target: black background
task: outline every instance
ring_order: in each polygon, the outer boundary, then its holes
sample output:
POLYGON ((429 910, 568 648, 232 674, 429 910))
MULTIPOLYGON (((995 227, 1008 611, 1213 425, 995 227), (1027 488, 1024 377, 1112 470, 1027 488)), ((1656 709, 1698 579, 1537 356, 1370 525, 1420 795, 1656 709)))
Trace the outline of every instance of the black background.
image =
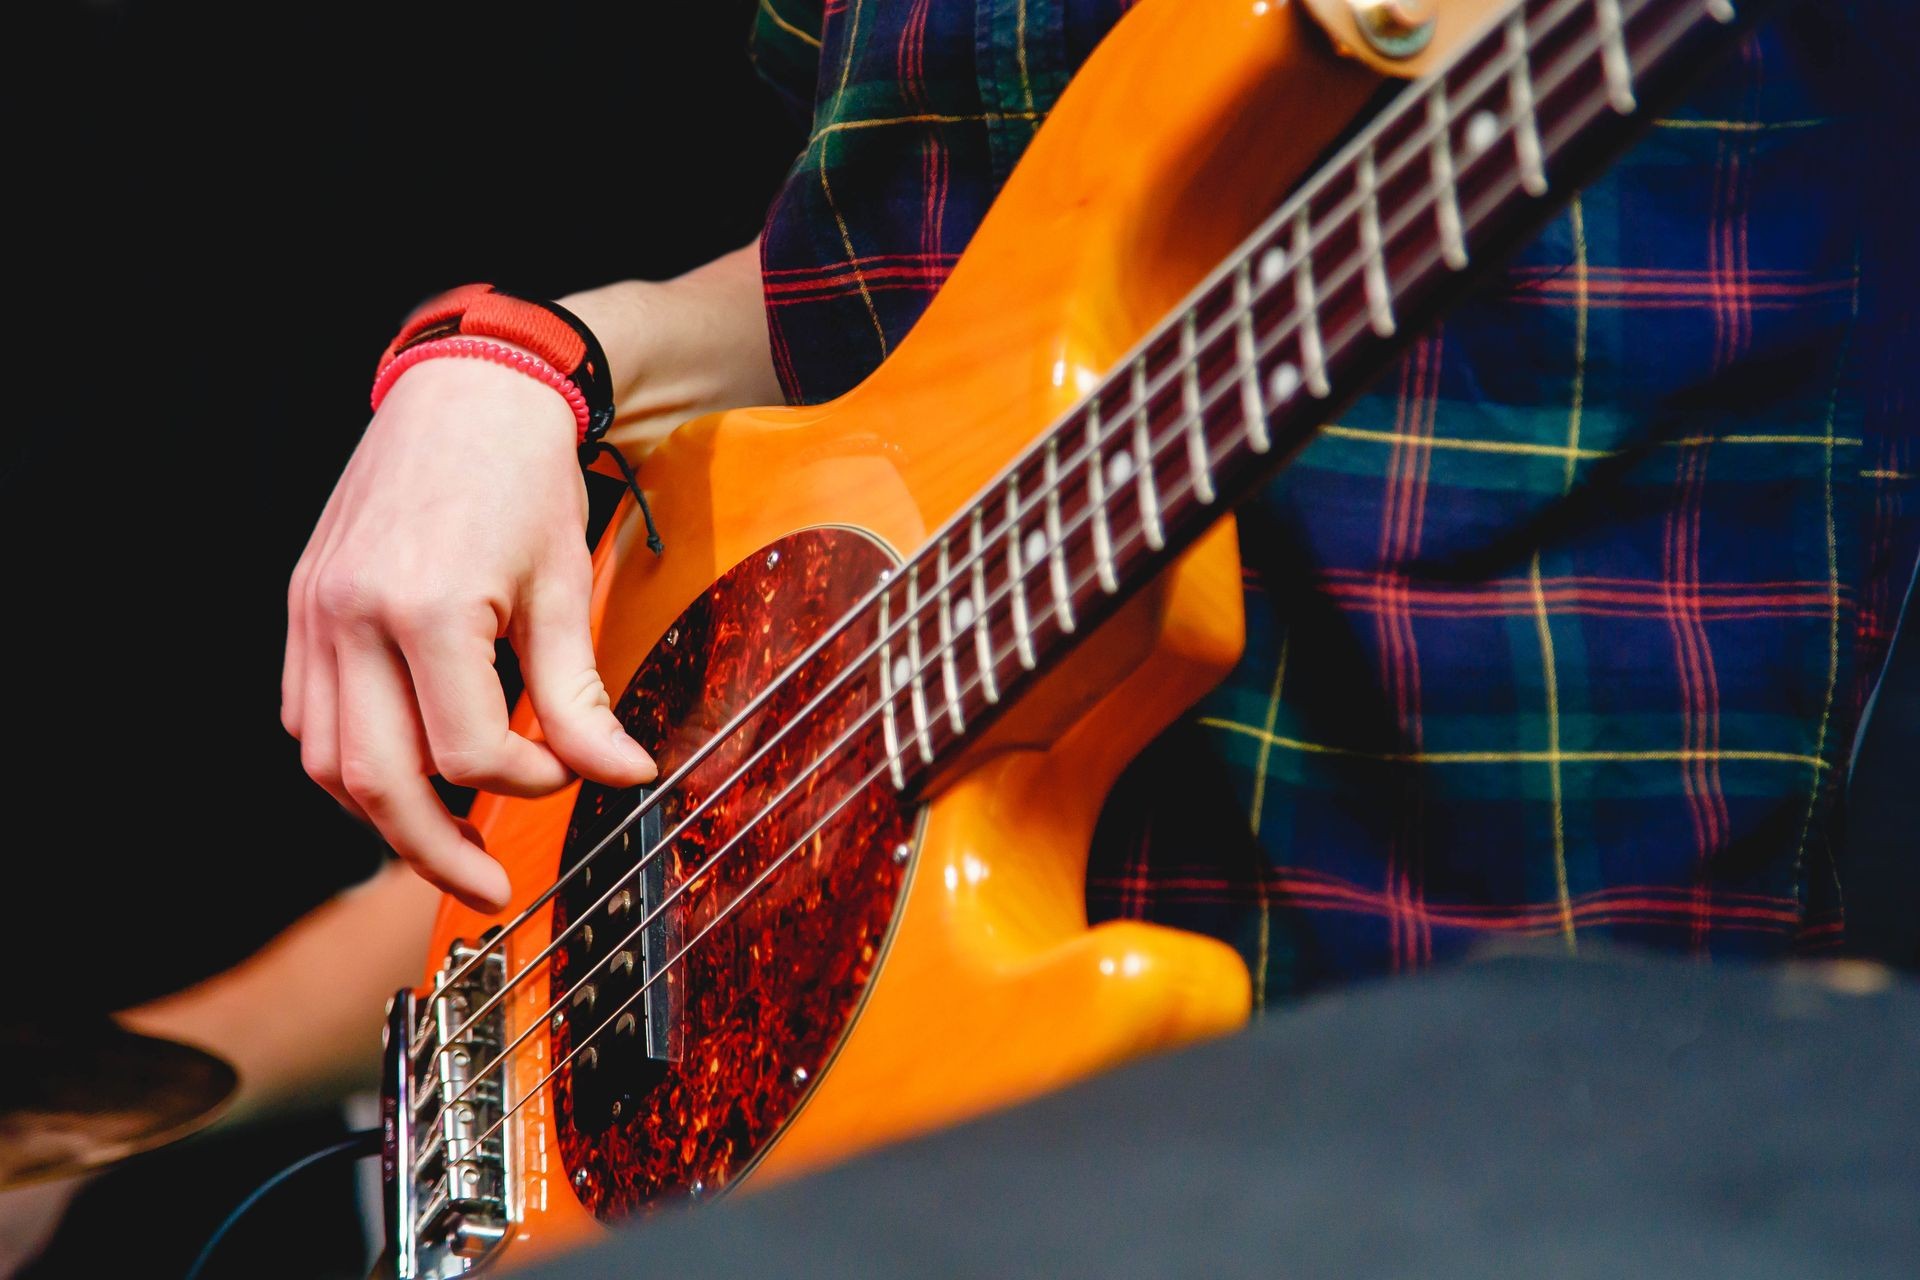
POLYGON ((31 221, 16 241, 16 319, 26 321, 14 384, 44 401, 6 431, 0 538, 9 580, 6 640, 15 742, 25 757, 15 778, 16 812, 49 818, 47 834, 19 847, 20 862, 49 873, 46 895, 63 909, 28 922, 69 978, 54 995, 106 1009, 168 990, 239 957, 330 891, 369 872, 379 849, 299 772, 297 748, 277 724, 286 578, 362 427, 374 361, 408 309, 439 289, 479 278, 546 297, 624 277, 666 277, 750 240, 802 134, 759 83, 746 56, 751 0, 466 4, 67 3, 51 13, 49 33, 22 46, 45 79, 25 131, 25 182, 14 188, 31 221))

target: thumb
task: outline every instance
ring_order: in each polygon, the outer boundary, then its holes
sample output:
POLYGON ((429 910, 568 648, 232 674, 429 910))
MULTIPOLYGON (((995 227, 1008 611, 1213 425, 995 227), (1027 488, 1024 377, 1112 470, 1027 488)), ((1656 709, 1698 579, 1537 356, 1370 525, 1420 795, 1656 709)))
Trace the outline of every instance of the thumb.
POLYGON ((571 581, 545 581, 532 589, 515 621, 519 632, 516 642, 527 690, 549 748, 572 770, 590 780, 616 786, 632 786, 651 781, 658 773, 653 759, 620 725, 597 669, 591 645, 589 625, 590 574, 584 564, 571 581))

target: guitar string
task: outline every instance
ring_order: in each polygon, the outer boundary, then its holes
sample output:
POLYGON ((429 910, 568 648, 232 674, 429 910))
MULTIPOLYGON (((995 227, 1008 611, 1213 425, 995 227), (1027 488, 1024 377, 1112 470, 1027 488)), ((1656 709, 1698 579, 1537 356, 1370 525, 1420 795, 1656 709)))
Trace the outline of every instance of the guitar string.
MULTIPOLYGON (((610 962, 630 942, 666 909, 676 897, 750 833, 754 827, 774 813, 798 785, 831 761, 845 744, 876 717, 885 714, 902 692, 915 685, 923 686, 926 673, 956 647, 964 648, 966 642, 962 640, 934 646, 930 649, 929 656, 900 681, 898 689, 873 707, 835 742, 825 749, 792 784, 753 818, 739 828, 731 839, 709 858, 698 873, 680 886, 652 912, 645 916, 608 956, 585 973, 552 1007, 561 1008, 585 983, 593 978, 601 966, 610 962)), ((1218 385, 1211 390, 1197 408, 1174 420, 1169 429, 1174 438, 1191 429, 1197 417, 1202 418, 1234 384, 1230 379, 1226 384, 1218 385)), ((597 902, 557 940, 530 961, 509 984, 509 988, 517 984, 585 920, 585 916, 598 907, 597 902)), ((1047 552, 1043 552, 1036 565, 1047 558, 1053 549, 1065 543, 1085 522, 1098 513, 1090 507, 1077 517, 1050 544, 1047 552)), ((1411 221, 1425 211, 1423 207, 1415 206, 1406 211, 1389 226, 1382 239, 1389 242, 1400 234, 1411 221)), ((602 897, 601 902, 670 843, 673 836, 663 838, 636 867, 627 872, 602 897)), ((1291 329, 1281 327, 1272 332, 1255 357, 1256 364, 1291 335, 1291 329)), ((457 1039, 460 1031, 470 1027, 494 1004, 508 993, 506 987, 494 994, 483 1008, 472 1015, 448 1039, 457 1039)), ((1583 55, 1577 51, 1549 71, 1545 92, 1552 93, 1564 80, 1564 75, 1553 74, 1567 61, 1579 61, 1583 55)), ((919 729, 909 739, 916 743, 925 738, 925 722, 939 718, 937 710, 923 717, 917 712, 914 716, 919 729)), ((1329 295, 1340 288, 1353 276, 1351 269, 1334 273, 1328 286, 1329 295)), ((472 1084, 476 1084, 501 1060, 519 1046, 531 1032, 532 1028, 501 1053, 501 1058, 473 1079, 472 1084)), ((996 591, 988 604, 995 604, 1016 585, 1012 579, 996 591)), ((1024 522, 1024 516, 1038 510, 1042 503, 1037 502, 1025 510, 1005 527, 1013 527, 1024 522)), ((1101 451, 1109 441, 1129 428, 1122 427, 1119 431, 1103 434, 1097 446, 1101 451)), ((1028 579, 1032 571, 1024 570, 1017 584, 1023 592, 1028 589, 1028 579)), ((1465 162, 1470 164, 1488 154, 1492 148, 1490 144, 1465 162)), ((751 765, 751 761, 721 786, 728 785, 751 765)), ((1153 456, 1157 463, 1161 452, 1161 442, 1155 442, 1153 456)), ((903 750, 890 759, 902 759, 910 753, 903 750)), ((954 704, 949 698, 938 710, 944 710, 954 704)), ((1002 654, 994 658, 993 666, 997 669, 1002 654)), ((464 1090, 451 1101, 457 1101, 466 1094, 464 1090)), ((1072 589, 1076 593, 1084 580, 1072 589)), ((676 832, 687 825, 684 821, 676 832)))
MULTIPOLYGON (((466 977, 493 948, 517 931, 569 881, 637 820, 676 790, 691 772, 764 705, 766 700, 870 608, 890 586, 893 575, 889 575, 750 700, 735 717, 701 745, 680 767, 595 843, 583 857, 445 979, 443 985, 450 986, 466 977)), ((1046 489, 983 537, 979 549, 962 556, 928 588, 928 599, 906 611, 863 652, 853 659, 746 762, 637 863, 583 912, 581 920, 605 904, 629 877, 633 875, 785 736, 787 729, 811 711, 845 679, 864 668, 867 661, 909 625, 917 625, 936 598, 948 592, 978 558, 991 553, 1004 534, 1045 505, 1054 489, 1046 489)), ((1437 138, 1451 131, 1453 103, 1474 101, 1529 55, 1524 51, 1491 63, 1456 93, 1448 86, 1449 121, 1436 127, 1431 125, 1407 138, 1380 167, 1376 191, 1396 177, 1437 138)), ((1236 269, 1242 268, 1258 246, 1266 243, 1336 175, 1328 172, 1311 179, 1236 250, 1233 259, 1236 269)), ((1208 348, 1234 323, 1281 290, 1294 284, 1294 271, 1284 271, 1273 281, 1260 285, 1243 303, 1229 309, 1195 341, 1196 350, 1208 348)), ((1367 201, 1358 189, 1326 211, 1295 262, 1310 261, 1313 251, 1347 228, 1346 217, 1367 201)), ((1412 85, 1365 131, 1376 137, 1415 108, 1470 51, 1433 76, 1412 85)), ((1132 393, 1113 419, 1129 420, 1184 373, 1187 362, 1182 360, 1132 393)), ((1004 474, 1018 472, 1088 404, 1099 402, 1097 392, 1073 407, 1016 458, 1004 474)), ((1529 43, 1551 35, 1569 15, 1582 8, 1587 0, 1563 0, 1542 15, 1543 28, 1529 33, 1529 43)), ((519 971, 465 1023, 469 1027, 566 939, 563 934, 519 971)), ((957 517, 927 540, 926 546, 900 568, 917 575, 924 566, 922 557, 957 530, 962 521, 957 517)), ((1322 290, 1329 295, 1353 277, 1355 259, 1349 259, 1322 290)), ((1064 471, 1076 471, 1095 449, 1082 445, 1063 464, 1064 471)), ((1291 336, 1301 317, 1289 315, 1281 336, 1291 336)), ((1492 152, 1493 143, 1464 161, 1469 165, 1492 152)), ((424 1045, 431 1027, 414 1035, 414 1048, 424 1045)), ((1155 340, 1167 330, 1164 322, 1148 337, 1155 340)), ((982 488, 983 495, 1000 485, 998 479, 982 488)), ((964 517, 980 504, 976 501, 961 512, 964 517)), ((1133 363, 1128 358, 1115 367, 1123 370, 1133 363)), ((1191 308, 1182 305, 1175 314, 1186 314, 1191 308)), ((1433 196, 1431 184, 1424 195, 1433 196)))
MULTIPOLYGON (((905 749, 888 756, 860 782, 854 785, 811 829, 773 861, 718 914, 647 979, 591 1033, 583 1039, 531 1087, 526 1096, 514 1104, 480 1136, 476 1144, 485 1142, 551 1079, 604 1032, 658 979, 678 965, 697 943, 755 894, 761 884, 831 821, 849 803, 889 769, 893 763, 910 753, 905 749)), ((1506 180, 1500 188, 1477 200, 1470 209, 1475 222, 1524 187, 1506 180)), ((1660 38, 1647 42, 1654 47, 1652 57, 1662 56, 1683 31, 1692 25, 1682 14, 1659 33, 1660 38)), ((1187 413, 1170 425, 1168 431, 1154 442, 1153 456, 1156 461, 1168 443, 1179 445, 1194 416, 1187 413)), ((1364 314, 1341 331, 1328 346, 1338 355, 1357 335, 1370 326, 1364 314)), ((1564 119, 1559 125, 1551 127, 1542 147, 1551 155, 1557 152, 1571 130, 1564 119)), ((1445 260, 1444 245, 1438 254, 1427 253, 1412 274, 1417 278, 1445 260)), ((1208 467, 1233 455, 1237 442, 1227 441, 1221 450, 1207 450, 1208 467)), ((1194 488, 1193 472, 1190 468, 1180 487, 1170 495, 1170 503, 1183 500, 1194 488)), ((1070 592, 1075 595, 1097 577, 1097 570, 1079 575, 1070 592)), ((1144 519, 1131 527, 1121 543, 1128 548, 1144 531, 1144 519)), ((1017 648, 1017 642, 1000 650, 992 660, 995 668, 1017 648)), ((1565 75, 1542 78, 1551 81, 1542 93, 1551 93, 1564 82, 1565 75)), ((1584 107, 1605 106, 1605 94, 1581 103, 1584 107)), ((538 1027, 550 1016, 557 1004, 531 1025, 538 1027)), ((1388 238, 1404 229, 1403 224, 1386 233, 1388 238)), ((980 676, 976 674, 963 693, 978 683, 980 676)), ((1584 60, 1584 54, 1575 54, 1567 60, 1584 60)), ((484 1075, 500 1069, 497 1061, 484 1075)), ((1218 403, 1216 394, 1206 404, 1218 403)))

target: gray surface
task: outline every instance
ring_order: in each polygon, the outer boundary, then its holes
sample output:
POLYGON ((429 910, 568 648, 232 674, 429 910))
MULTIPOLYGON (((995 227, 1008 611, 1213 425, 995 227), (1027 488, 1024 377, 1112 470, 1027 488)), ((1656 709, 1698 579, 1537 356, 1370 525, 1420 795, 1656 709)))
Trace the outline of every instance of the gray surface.
POLYGON ((1353 990, 1272 1016, 1246 1035, 1138 1065, 1038 1103, 787 1186, 665 1217, 527 1279, 778 1277, 1541 1276, 1920 1277, 1920 987, 1906 983, 1867 997, 1843 995, 1791 970, 1744 970, 1624 956, 1582 963, 1517 955, 1353 990))

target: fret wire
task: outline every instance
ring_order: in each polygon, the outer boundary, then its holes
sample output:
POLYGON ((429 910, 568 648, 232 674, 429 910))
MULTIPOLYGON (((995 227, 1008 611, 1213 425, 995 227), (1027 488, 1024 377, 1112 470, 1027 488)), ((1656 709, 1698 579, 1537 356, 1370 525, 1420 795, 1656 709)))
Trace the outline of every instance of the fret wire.
POLYGON ((999 703, 1000 693, 991 646, 987 591, 985 581, 985 541, 983 535, 984 509, 977 503, 973 508, 971 526, 972 587, 974 613, 973 624, 978 662, 982 673, 982 692, 990 705, 999 703))
POLYGON ((1149 409, 1145 378, 1144 359, 1138 359, 1132 365, 1132 395, 1134 426, 1133 447, 1137 498, 1144 522, 1143 535, 1150 549, 1157 553, 1165 543, 1153 466, 1154 460, 1149 451, 1150 437, 1149 409))
POLYGON ((1455 271, 1464 270, 1469 263, 1458 200, 1452 153, 1450 114, 1447 102, 1447 87, 1443 77, 1427 95, 1430 128, 1433 134, 1431 149, 1432 182, 1440 194, 1435 203, 1435 213, 1443 247, 1443 260, 1455 271))
POLYGON ((1240 374, 1242 422, 1248 446, 1256 455, 1269 452, 1271 442, 1259 385, 1258 363, 1254 353, 1254 338, 1252 289, 1247 262, 1244 256, 1234 274, 1235 340, 1235 362, 1240 374))
POLYGON ((921 602, 918 584, 918 564, 910 563, 907 567, 907 596, 905 624, 908 641, 908 656, 911 668, 910 696, 919 752, 924 763, 932 764, 934 757, 922 668, 920 635, 921 627, 920 610, 921 602))
POLYGON ((1360 236, 1364 267, 1363 273, 1370 317, 1374 329, 1383 338, 1392 337, 1396 329, 1388 283, 1386 277, 1382 239, 1380 231, 1374 149, 1369 145, 1361 150, 1357 180, 1361 203, 1361 221, 1360 236))
POLYGON ((941 587, 938 611, 941 643, 942 680, 949 722, 955 735, 962 735, 967 731, 960 694, 952 615, 952 592, 949 539, 943 536, 938 543, 938 571, 941 587))
MULTIPOLYGON (((883 643, 880 654, 880 679, 882 694, 882 708, 883 736, 889 760, 889 766, 896 790, 904 790, 907 782, 901 758, 895 708, 895 694, 892 675, 892 645, 890 641, 883 643)), ((889 635, 890 602, 892 593, 889 588, 879 596, 879 627, 882 637, 889 635)))
POLYGON ((1113 555, 1113 545, 1106 507, 1105 467, 1106 463, 1105 434, 1100 424, 1100 402, 1097 396, 1089 401, 1086 420, 1087 478, 1090 505, 1094 508, 1093 529, 1094 553, 1099 584, 1107 594, 1117 593, 1119 586, 1113 555))
POLYGON ((1631 114, 1638 108, 1632 85, 1632 74, 1626 46, 1619 0, 1595 0, 1602 38, 1602 63, 1611 105, 1621 115, 1631 114))
POLYGON ((1318 318, 1318 299, 1315 291, 1308 203, 1303 203, 1295 218, 1293 237, 1293 260, 1296 312, 1300 344, 1308 389, 1317 399, 1330 395, 1318 318))
POLYGON ((1046 527, 1049 544, 1048 556, 1057 623, 1063 634, 1073 634, 1076 622, 1068 587, 1066 558, 1062 528, 1057 436, 1049 436, 1046 447, 1045 463, 1046 507, 1046 527))
POLYGON ((1211 504, 1215 499, 1216 493, 1208 462, 1208 448, 1204 424, 1198 412, 1197 358, 1194 348, 1193 317, 1190 311, 1183 319, 1180 327, 1181 397, 1183 418, 1188 419, 1189 469, 1194 479, 1195 495, 1202 504, 1211 504))
POLYGON ((1536 119, 1534 97, 1529 64, 1528 38, 1523 9, 1517 9, 1508 22, 1506 30, 1507 46, 1512 65, 1509 81, 1509 95, 1516 124, 1514 131, 1516 155, 1521 170, 1523 190, 1536 197, 1545 195, 1548 189, 1536 119))
POLYGON ((1005 557, 1010 588, 1011 614, 1018 658, 1023 668, 1030 671, 1036 667, 1037 659, 1033 646, 1021 546, 1020 510, 1018 472, 1008 478, 1005 491, 1006 526, 1005 557))

